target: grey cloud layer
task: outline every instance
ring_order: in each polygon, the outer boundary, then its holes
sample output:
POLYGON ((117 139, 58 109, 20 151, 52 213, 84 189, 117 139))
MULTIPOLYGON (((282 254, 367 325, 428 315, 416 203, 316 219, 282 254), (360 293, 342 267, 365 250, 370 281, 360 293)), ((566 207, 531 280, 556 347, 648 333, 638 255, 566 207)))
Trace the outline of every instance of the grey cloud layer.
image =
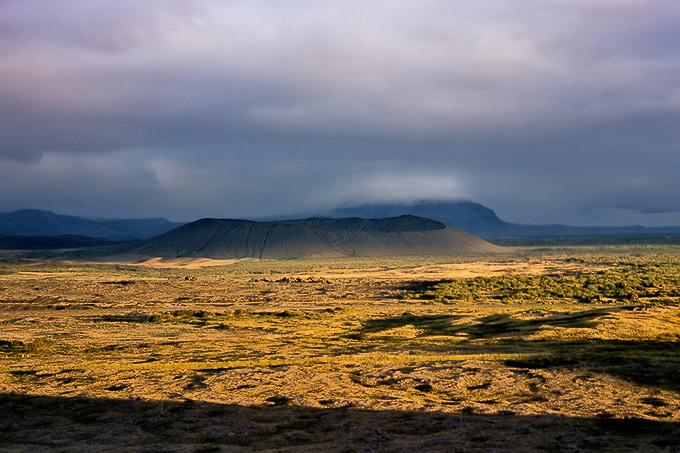
POLYGON ((28 205, 75 211, 98 209, 98 215, 232 216, 300 212, 333 204, 395 198, 386 180, 402 181, 397 198, 471 198, 488 204, 510 220, 533 222, 619 222, 633 218, 644 224, 680 220, 680 190, 675 182, 680 166, 680 30, 680 5, 674 1, 623 1, 588 0, 459 2, 455 1, 107 2, 36 2, 25 0, 0 3, 0 173, 14 175, 0 184, 13 195, 0 209, 28 205), (114 167, 125 184, 87 176, 114 167), (69 189, 68 180, 88 188, 88 199, 69 189), (108 214, 96 198, 107 199, 108 214), (663 219, 648 213, 667 212, 663 219))

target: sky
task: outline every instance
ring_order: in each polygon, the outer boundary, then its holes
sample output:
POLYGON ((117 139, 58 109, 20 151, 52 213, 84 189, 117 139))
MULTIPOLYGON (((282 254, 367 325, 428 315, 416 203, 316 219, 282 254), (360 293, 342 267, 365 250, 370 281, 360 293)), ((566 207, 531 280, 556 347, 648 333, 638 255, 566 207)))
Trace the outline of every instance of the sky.
POLYGON ((315 213, 367 203, 468 199, 486 205, 507 221, 538 224, 561 223, 577 225, 680 225, 680 3, 676 0, 411 0, 300 0, 194 1, 0 0, 0 212, 30 207, 92 217, 163 217, 182 222, 204 217, 252 217, 315 213))

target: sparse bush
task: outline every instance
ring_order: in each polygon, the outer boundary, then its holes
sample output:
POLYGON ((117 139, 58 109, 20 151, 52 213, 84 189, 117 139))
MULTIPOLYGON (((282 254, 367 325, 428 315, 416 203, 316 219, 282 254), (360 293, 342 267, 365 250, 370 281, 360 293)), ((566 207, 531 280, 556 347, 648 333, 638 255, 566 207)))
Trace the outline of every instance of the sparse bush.
POLYGON ((0 340, 0 353, 34 353, 43 351, 52 343, 49 339, 39 338, 31 342, 27 343, 17 340, 0 340))
POLYGON ((672 258, 665 262, 655 262, 649 263, 630 261, 618 263, 618 267, 591 273, 553 274, 535 276, 527 275, 509 275, 489 277, 478 277, 432 282, 405 297, 412 299, 427 300, 444 303, 457 301, 506 302, 544 301, 549 300, 587 302, 599 302, 610 300, 622 302, 637 301, 660 302, 680 296, 680 266, 672 258))

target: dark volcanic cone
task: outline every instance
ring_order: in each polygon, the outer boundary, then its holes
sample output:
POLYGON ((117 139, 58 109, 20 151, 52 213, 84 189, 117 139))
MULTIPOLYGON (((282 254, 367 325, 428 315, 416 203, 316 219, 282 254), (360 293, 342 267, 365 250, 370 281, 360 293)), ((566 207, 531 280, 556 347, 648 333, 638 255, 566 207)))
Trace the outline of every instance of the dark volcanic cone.
POLYGON ((204 219, 183 226, 154 238, 137 243, 122 252, 144 256, 173 258, 184 257, 200 257, 218 259, 249 258, 272 258, 281 259, 309 257, 388 256, 419 255, 441 255, 496 252, 500 248, 478 238, 436 221, 414 216, 403 216, 394 218, 378 219, 345 218, 341 219, 314 218, 299 220, 260 222, 242 220, 204 219))

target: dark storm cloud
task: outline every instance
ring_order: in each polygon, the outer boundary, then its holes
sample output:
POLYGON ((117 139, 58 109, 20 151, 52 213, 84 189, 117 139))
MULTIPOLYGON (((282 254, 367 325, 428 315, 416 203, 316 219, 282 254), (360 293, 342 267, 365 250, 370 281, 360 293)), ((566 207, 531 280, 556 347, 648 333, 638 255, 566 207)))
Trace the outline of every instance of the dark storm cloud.
POLYGON ((41 2, 26 0, 0 2, 0 170, 1 210, 31 206, 87 215, 164 215, 183 220, 201 216, 250 216, 311 211, 367 201, 468 198, 487 204, 508 220, 527 222, 680 224, 679 148, 680 142, 680 7, 676 1, 591 0, 529 1, 293 1, 41 2))

